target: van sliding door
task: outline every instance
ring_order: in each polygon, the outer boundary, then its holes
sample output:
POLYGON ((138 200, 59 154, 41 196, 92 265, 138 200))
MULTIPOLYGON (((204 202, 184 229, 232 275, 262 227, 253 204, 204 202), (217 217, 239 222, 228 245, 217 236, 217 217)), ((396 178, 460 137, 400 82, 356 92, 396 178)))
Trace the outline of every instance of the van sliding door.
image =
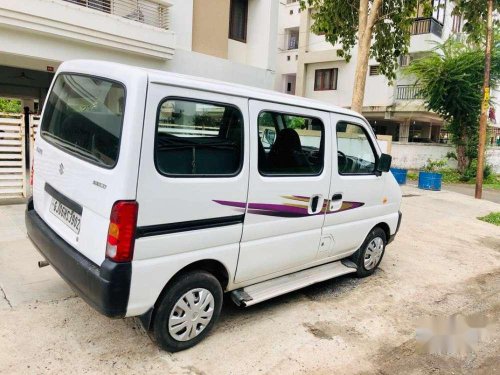
MULTIPOLYGON (((329 190, 331 171, 331 134, 329 113, 310 109, 250 100, 250 178, 248 203, 235 281, 248 283, 290 272, 317 261, 324 218, 324 206, 329 190)), ((322 241, 326 247, 330 245, 322 241)))

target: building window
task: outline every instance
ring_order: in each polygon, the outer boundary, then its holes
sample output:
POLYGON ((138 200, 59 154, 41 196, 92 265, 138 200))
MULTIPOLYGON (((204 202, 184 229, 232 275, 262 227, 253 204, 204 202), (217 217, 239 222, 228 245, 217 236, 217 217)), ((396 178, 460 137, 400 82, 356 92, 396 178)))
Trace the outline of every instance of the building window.
POLYGON ((298 49, 299 43, 299 30, 297 29, 292 29, 294 30, 289 30, 287 31, 288 37, 288 44, 287 49, 290 50, 294 49, 298 49))
POLYGON ((432 18, 433 18, 443 25, 446 11, 446 0, 434 0, 432 6, 433 4, 433 9, 432 18))
POLYGON ((379 75, 379 65, 371 65, 369 68, 369 75, 371 76, 375 76, 379 75))
POLYGON ((453 15, 452 22, 452 32, 456 33, 460 33, 462 30, 462 16, 460 15, 453 15))
POLYGON ((287 59, 287 61, 290 61, 290 56, 288 54, 287 59))
POLYGON ((243 158, 243 117, 239 109, 231 105, 202 101, 191 99, 167 98, 161 104, 159 108, 155 146, 155 163, 159 172, 164 175, 178 177, 201 176, 231 176, 237 174, 241 169, 243 158))
POLYGON ((263 175, 280 176, 303 175, 318 175, 322 173, 324 162, 324 141, 325 135, 324 126, 321 120, 317 118, 285 113, 265 111, 260 113, 258 117, 258 135, 259 139, 258 166, 259 172, 263 175))
POLYGON ((399 63, 400 67, 405 67, 409 65, 411 63, 412 59, 410 55, 401 55, 399 58, 399 63))
POLYGON ((338 68, 334 68, 330 69, 319 69, 315 70, 315 76, 314 89, 315 91, 332 90, 336 90, 337 88, 338 68))
POLYGON ((287 92, 291 92, 292 88, 292 84, 291 82, 287 82, 287 92))
POLYGON ((298 55, 295 55, 295 59, 297 62, 298 58, 298 55))
POLYGON ((290 15, 293 15, 293 10, 290 10, 289 14, 290 12, 290 15))
POLYGON ((235 40, 246 43, 247 29, 248 2, 249 0, 231 0, 230 7, 229 34, 229 38, 235 40))

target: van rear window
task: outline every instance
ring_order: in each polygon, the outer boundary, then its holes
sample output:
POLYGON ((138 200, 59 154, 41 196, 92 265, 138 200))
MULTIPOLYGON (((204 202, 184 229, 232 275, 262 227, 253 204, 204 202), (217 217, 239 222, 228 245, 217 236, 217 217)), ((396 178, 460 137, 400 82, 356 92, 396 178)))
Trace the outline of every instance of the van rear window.
POLYGON ((125 102, 125 87, 118 83, 100 78, 73 74, 59 74, 56 80, 47 102, 41 127, 41 134, 43 139, 61 149, 95 164, 108 168, 114 167, 118 158, 125 102))

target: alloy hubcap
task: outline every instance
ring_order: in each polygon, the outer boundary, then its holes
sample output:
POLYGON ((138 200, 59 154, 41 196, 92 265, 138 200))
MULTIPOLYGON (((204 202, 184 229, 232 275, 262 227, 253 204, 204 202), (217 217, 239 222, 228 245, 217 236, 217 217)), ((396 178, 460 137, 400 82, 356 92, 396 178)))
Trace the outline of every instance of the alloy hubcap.
POLYGON ((197 288, 189 291, 182 296, 175 304, 171 312, 168 323, 169 334, 177 341, 187 341, 196 337, 207 327, 211 320, 214 312, 215 302, 211 292, 203 288, 197 288))
POLYGON ((371 240, 367 247, 365 254, 364 261, 364 268, 367 270, 371 270, 377 265, 379 261, 382 256, 384 248, 384 243, 381 237, 376 237, 371 240))

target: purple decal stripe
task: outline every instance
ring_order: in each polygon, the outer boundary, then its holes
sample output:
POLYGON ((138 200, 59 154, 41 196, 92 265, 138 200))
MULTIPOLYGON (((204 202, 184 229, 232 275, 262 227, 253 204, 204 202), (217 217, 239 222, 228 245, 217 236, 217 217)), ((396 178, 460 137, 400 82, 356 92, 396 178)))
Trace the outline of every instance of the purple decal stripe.
MULTIPOLYGON (((308 207, 303 205, 287 203, 283 204, 257 203, 249 203, 248 205, 248 213, 262 215, 280 217, 299 217, 312 216, 325 214, 331 214, 356 208, 363 206, 365 203, 361 202, 345 201, 342 204, 341 208, 335 211, 329 211, 328 209, 330 201, 325 201, 322 209, 319 213, 312 215, 308 214, 308 207)), ((239 202, 220 200, 214 200, 214 202, 223 205, 240 209, 244 209, 247 208, 247 204, 244 202, 239 202)), ((309 198, 297 196, 298 200, 302 201, 309 198)), ((285 198, 293 200, 292 196, 282 196, 285 198)))
POLYGON ((270 211, 286 213, 291 214, 289 213, 296 214, 307 215, 307 208, 304 208, 284 205, 276 204, 251 203, 249 203, 248 207, 249 209, 270 211))

